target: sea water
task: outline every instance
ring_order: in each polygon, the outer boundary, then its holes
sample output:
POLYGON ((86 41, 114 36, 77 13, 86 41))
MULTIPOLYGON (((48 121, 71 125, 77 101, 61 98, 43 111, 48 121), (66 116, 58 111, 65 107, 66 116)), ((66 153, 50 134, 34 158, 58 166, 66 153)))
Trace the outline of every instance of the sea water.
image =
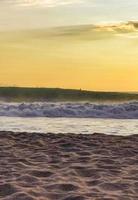
POLYGON ((4 131, 25 132, 31 132, 52 133, 66 133, 85 134, 102 133, 116 135, 122 135, 124 136, 134 134, 138 134, 138 119, 109 119, 89 118, 46 118, 38 117, 34 118, 30 117, 29 118, 17 117, 0 117, 0 131, 4 131))
POLYGON ((114 104, 98 104, 88 103, 56 103, 45 102, 23 103, 10 103, 0 102, 0 131, 30 132, 53 133, 66 133, 85 134, 102 133, 116 135, 127 135, 138 134, 138 102, 134 102, 114 104))

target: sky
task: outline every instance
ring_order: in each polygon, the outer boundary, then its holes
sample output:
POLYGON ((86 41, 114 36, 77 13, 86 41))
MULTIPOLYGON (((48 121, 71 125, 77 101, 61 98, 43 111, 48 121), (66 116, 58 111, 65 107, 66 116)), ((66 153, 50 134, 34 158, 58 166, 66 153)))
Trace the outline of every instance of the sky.
POLYGON ((81 89, 107 91, 138 91, 138 11, 138 0, 48 0, 0 0, 0 85, 9 86, 22 86, 45 87, 56 87, 81 89))

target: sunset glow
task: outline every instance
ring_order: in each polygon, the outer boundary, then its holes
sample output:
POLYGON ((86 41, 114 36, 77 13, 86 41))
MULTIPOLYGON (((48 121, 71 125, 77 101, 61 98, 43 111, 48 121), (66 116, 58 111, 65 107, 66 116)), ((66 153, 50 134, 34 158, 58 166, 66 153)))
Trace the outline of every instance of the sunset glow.
POLYGON ((0 1, 0 84, 6 86, 19 86, 56 87, 108 91, 138 91, 138 21, 137 23, 138 15, 138 2, 135 0, 130 1, 108 0, 90 0, 78 0, 74 1, 70 0, 38 0, 30 1, 22 0, 18 1, 14 0, 10 1, 0 1))

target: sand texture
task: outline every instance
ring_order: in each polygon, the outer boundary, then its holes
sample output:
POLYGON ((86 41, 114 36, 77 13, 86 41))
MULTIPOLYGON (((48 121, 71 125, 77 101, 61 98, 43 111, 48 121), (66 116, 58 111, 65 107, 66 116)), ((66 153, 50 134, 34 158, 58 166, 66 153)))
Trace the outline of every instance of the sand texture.
POLYGON ((58 134, 59 135, 52 134, 20 133, 4 132, 0 132, 0 199, 3 200, 138 200, 138 135, 124 137, 118 136, 109 136, 102 134, 84 135, 66 134, 68 135, 58 134))

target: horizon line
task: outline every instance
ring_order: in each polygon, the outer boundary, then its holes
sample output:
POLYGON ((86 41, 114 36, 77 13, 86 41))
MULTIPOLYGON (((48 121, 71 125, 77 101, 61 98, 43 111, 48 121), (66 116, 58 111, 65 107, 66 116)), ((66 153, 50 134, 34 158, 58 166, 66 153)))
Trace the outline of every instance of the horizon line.
POLYGON ((10 85, 12 86, 4 86, 0 85, 0 89, 3 88, 13 88, 28 89, 52 89, 67 90, 81 91, 84 92, 92 92, 107 93, 133 93, 138 94, 138 91, 121 91, 115 90, 117 91, 102 90, 92 90, 80 88, 81 89, 77 88, 70 88, 58 87, 54 87, 38 86, 18 86, 12 85, 14 86, 10 85))

